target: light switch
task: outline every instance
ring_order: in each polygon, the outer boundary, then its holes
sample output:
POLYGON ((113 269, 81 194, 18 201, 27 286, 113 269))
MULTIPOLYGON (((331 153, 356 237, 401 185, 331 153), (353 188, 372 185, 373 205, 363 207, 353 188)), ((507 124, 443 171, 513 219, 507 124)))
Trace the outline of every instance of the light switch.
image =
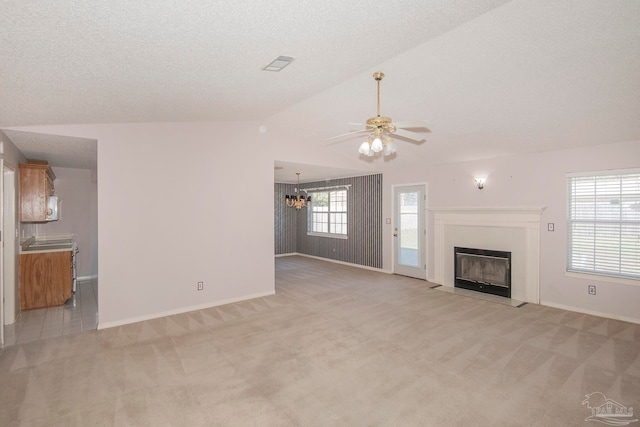
POLYGON ((386 218, 386 224, 391 224, 391 218, 386 218))
POLYGON ((554 223, 548 223, 548 230, 549 232, 553 232, 555 228, 554 225, 554 223))

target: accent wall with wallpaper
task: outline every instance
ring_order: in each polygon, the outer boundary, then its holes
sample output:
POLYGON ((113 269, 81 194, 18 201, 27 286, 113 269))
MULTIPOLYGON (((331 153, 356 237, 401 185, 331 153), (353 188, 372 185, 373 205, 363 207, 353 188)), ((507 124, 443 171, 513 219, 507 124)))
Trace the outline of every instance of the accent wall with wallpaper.
POLYGON ((307 207, 298 210, 285 204, 285 194, 295 194, 296 185, 276 183, 274 187, 274 203, 275 255, 281 255, 298 253, 376 268, 382 268, 382 174, 363 176, 300 184, 301 189, 346 185, 350 185, 347 195, 347 232, 348 238, 344 239, 311 235, 307 234, 307 207))

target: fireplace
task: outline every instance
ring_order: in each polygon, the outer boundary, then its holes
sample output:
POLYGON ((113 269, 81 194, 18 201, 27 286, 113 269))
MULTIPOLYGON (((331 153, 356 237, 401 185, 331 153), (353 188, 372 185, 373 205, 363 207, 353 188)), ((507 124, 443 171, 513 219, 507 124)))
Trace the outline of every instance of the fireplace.
POLYGON ((462 288, 492 294, 504 297, 511 298, 511 252, 458 247, 454 247, 455 259, 455 277, 454 286, 462 288))

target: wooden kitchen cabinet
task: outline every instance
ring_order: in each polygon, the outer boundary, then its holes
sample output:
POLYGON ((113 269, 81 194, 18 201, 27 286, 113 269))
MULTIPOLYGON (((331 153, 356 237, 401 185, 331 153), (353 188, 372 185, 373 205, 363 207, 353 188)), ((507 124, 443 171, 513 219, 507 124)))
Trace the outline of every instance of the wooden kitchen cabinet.
POLYGON ((54 251, 52 252, 44 252, 24 254, 20 254, 20 265, 19 274, 21 309, 23 310, 61 305, 72 296, 73 279, 72 274, 72 251, 54 251))
POLYGON ((56 178, 48 164, 40 163, 19 164, 20 222, 46 222, 48 197, 54 194, 54 181, 56 178))

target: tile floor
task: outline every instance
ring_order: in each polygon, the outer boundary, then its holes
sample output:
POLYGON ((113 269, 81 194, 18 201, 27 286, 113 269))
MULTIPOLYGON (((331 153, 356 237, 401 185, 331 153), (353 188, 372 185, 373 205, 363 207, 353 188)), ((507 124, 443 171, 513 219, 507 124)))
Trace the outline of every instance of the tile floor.
POLYGON ((78 281, 76 293, 62 306, 21 311, 15 324, 5 326, 5 346, 70 335, 97 328, 98 316, 97 293, 97 278, 78 281))

